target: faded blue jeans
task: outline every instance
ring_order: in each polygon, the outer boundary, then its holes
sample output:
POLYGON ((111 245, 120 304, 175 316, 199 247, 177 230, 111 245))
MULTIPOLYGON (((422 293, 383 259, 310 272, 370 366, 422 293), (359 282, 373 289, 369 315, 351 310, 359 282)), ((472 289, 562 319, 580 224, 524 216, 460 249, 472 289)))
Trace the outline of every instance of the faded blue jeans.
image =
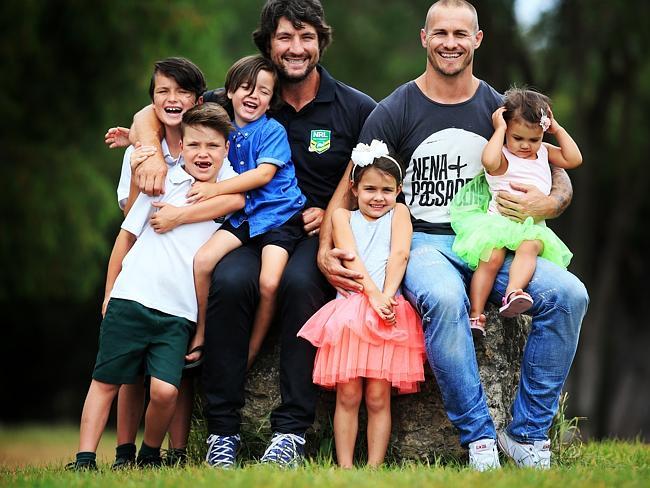
MULTIPOLYGON (((417 309, 422 318, 427 356, 439 386, 446 411, 452 423, 460 431, 460 441, 463 446, 480 439, 496 437, 495 428, 487 407, 485 395, 481 385, 468 318, 469 307, 468 290, 473 271, 452 251, 454 235, 434 235, 414 232, 410 257, 403 284, 404 294, 417 309)), ((518 390, 512 409, 512 420, 506 431, 515 439, 527 443, 546 438, 558 405, 559 397, 576 351, 581 323, 588 305, 588 297, 585 287, 575 276, 546 260, 538 258, 536 271, 527 289, 535 302, 529 313, 533 316, 532 327, 524 351, 518 390)), ((512 255, 508 255, 497 277, 489 300, 499 304, 506 288, 512 255)))

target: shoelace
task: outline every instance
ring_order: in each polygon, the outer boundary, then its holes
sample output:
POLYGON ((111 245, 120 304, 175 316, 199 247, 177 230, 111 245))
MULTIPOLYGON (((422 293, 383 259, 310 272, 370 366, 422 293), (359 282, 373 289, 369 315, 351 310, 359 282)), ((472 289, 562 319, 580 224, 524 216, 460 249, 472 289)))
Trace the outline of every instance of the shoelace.
POLYGON ((207 443, 209 444, 206 459, 208 463, 212 466, 229 467, 234 465, 237 447, 240 439, 239 435, 231 436, 219 436, 212 433, 207 439, 207 443))
POLYGON ((305 445, 305 440, 302 436, 294 434, 286 434, 276 433, 272 439, 262 458, 262 462, 273 462, 281 464, 288 464, 294 462, 299 455, 298 450, 298 445, 302 446, 305 445))

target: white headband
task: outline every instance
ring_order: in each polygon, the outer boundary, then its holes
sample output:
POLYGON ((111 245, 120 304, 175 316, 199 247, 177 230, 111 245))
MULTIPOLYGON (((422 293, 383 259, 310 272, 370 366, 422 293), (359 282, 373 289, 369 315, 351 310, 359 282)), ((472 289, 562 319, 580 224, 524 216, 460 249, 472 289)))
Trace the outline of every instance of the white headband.
POLYGON ((351 173, 351 179, 354 180, 354 171, 356 167, 364 167, 373 163, 376 158, 384 157, 394 162, 398 169, 400 178, 399 184, 403 178, 402 175, 402 169, 399 163, 394 158, 390 156, 387 145, 382 141, 373 139, 370 145, 362 143, 358 143, 356 147, 352 150, 351 158, 354 164, 351 173))

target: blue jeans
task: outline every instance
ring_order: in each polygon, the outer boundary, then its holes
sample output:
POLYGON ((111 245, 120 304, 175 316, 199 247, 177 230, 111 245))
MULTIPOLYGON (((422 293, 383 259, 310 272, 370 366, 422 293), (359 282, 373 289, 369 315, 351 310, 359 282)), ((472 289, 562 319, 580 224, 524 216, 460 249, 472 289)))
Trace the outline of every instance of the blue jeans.
MULTIPOLYGON (((403 284, 404 294, 419 312, 422 318, 427 356, 439 386, 446 411, 452 423, 460 432, 460 441, 463 446, 480 439, 496 437, 495 427, 489 413, 480 380, 469 323, 469 301, 467 293, 472 274, 468 266, 452 251, 454 235, 433 235, 417 232, 413 236, 410 257, 403 284)), ((559 397, 576 351, 581 323, 588 305, 588 297, 585 287, 575 276, 546 260, 538 258, 537 268, 527 290, 535 302, 529 312, 533 318, 531 330, 525 347, 518 390, 512 409, 512 420, 506 431, 515 439, 526 443, 546 439, 558 405, 559 397)), ((509 254, 496 279, 490 300, 499 304, 505 292, 512 255, 509 254)))

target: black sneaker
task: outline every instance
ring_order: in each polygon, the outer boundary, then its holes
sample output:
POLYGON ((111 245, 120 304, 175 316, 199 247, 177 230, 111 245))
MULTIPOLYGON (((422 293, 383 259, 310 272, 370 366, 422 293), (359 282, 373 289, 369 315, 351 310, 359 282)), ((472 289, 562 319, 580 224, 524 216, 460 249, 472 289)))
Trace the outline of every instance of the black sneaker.
POLYGON ((112 470, 118 470, 134 468, 135 466, 135 460, 136 462, 135 456, 117 456, 111 467, 112 470))
POLYGON ((97 465, 95 460, 89 460, 87 461, 74 461, 69 463, 65 466, 65 470, 70 471, 97 471, 97 465))
POLYGON ((188 457, 186 449, 180 448, 170 448, 165 452, 164 459, 164 465, 170 467, 182 467, 186 465, 188 460, 188 457))
POLYGON ((149 455, 145 456, 140 456, 136 459, 136 463, 137 467, 142 468, 157 468, 162 467, 163 461, 160 455, 149 455))

